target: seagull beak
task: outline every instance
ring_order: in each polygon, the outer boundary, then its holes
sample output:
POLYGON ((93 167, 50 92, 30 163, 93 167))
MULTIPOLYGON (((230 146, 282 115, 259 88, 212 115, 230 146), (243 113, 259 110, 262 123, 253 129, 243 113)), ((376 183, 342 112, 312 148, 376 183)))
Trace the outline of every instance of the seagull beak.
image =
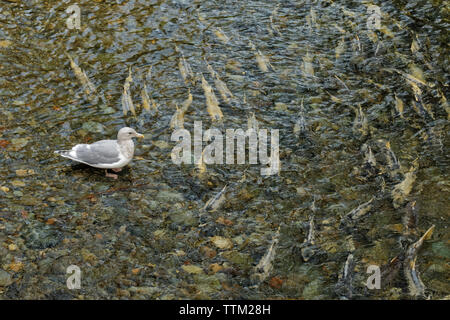
POLYGON ((142 134, 136 133, 136 137, 139 138, 144 138, 144 135, 142 134))

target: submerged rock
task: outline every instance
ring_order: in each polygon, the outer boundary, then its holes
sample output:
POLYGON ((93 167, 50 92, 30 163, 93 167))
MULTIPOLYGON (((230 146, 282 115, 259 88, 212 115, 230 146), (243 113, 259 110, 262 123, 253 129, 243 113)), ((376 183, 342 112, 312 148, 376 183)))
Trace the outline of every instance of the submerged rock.
POLYGON ((202 268, 198 266, 194 265, 183 265, 182 268, 185 272, 192 274, 202 274, 204 273, 202 268))
POLYGON ((156 200, 157 200, 164 203, 165 202, 173 203, 174 202, 180 202, 184 201, 184 197, 183 194, 177 192, 173 192, 168 190, 161 190, 156 196, 156 200))
POLYGON ((43 226, 36 225, 29 227, 32 229, 25 233, 26 246, 33 249, 41 249, 50 248, 55 246, 61 241, 62 237, 60 233, 52 228, 48 226, 43 226))
POLYGON ((11 275, 7 272, 1 269, 0 270, 0 287, 4 287, 8 286, 13 283, 11 275))
POLYGON ((439 256, 448 259, 450 259, 450 249, 448 245, 445 242, 441 241, 440 242, 436 242, 432 244, 432 252, 439 256))
POLYGON ((302 298, 307 299, 317 299, 321 292, 321 288, 323 285, 322 281, 320 279, 316 279, 312 281, 307 285, 306 285, 303 291, 302 298))
POLYGON ((140 294, 148 296, 151 296, 157 294, 160 290, 159 288, 155 287, 135 287, 133 286, 128 289, 129 292, 136 294, 140 294))

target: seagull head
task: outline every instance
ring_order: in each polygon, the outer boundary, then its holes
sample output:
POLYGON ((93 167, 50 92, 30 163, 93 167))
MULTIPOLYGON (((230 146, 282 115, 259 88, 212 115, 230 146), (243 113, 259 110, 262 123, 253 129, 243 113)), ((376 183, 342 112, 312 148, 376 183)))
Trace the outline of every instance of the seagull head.
POLYGON ((118 133, 118 140, 126 140, 130 139, 134 137, 140 138, 144 138, 144 135, 137 133, 134 129, 127 127, 123 127, 125 128, 121 128, 118 133))

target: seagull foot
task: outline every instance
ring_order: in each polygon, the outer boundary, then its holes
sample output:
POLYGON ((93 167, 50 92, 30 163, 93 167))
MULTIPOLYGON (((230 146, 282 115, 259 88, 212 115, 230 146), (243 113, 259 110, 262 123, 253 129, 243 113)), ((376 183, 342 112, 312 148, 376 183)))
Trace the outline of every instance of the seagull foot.
POLYGON ((112 178, 116 180, 118 179, 118 175, 116 174, 108 173, 107 169, 106 171, 105 169, 106 177, 108 177, 112 178))
POLYGON ((111 169, 115 172, 119 172, 122 171, 122 168, 113 168, 111 169))

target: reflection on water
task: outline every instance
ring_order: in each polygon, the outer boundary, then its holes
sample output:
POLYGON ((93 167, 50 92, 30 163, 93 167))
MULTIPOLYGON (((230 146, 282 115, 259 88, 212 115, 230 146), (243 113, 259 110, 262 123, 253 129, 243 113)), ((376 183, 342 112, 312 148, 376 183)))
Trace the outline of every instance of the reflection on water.
POLYGON ((418 251, 415 267, 425 288, 425 295, 437 300, 449 294, 448 278, 449 240, 446 230, 450 184, 448 178, 449 113, 448 96, 448 30, 444 1, 383 2, 379 15, 367 9, 372 4, 349 1, 156 1, 107 3, 100 1, 77 1, 81 11, 80 30, 67 28, 69 3, 57 1, 3 2, 0 11, 0 294, 5 298, 131 298, 135 299, 264 298, 370 298, 407 299, 415 296, 409 275, 407 250, 434 224, 434 231, 418 251), (194 120, 223 131, 257 125, 280 130, 280 174, 261 177, 259 165, 206 165, 203 174, 194 166, 172 164, 171 120, 179 107, 188 102, 182 125, 192 133, 194 120), (114 182, 103 176, 103 171, 68 162, 52 154, 54 150, 116 136, 118 128, 127 125, 146 135, 146 140, 138 142, 135 159, 114 182), (66 268, 71 265, 79 266, 83 275, 80 290, 66 289, 66 268), (370 291, 365 285, 369 265, 381 266, 382 289, 370 291), (223 201, 211 213, 202 210, 207 202, 227 186, 223 201), (125 83, 136 113, 123 114, 122 105, 125 83), (67 55, 80 69, 77 74, 67 55), (133 82, 126 82, 131 70, 133 82))

